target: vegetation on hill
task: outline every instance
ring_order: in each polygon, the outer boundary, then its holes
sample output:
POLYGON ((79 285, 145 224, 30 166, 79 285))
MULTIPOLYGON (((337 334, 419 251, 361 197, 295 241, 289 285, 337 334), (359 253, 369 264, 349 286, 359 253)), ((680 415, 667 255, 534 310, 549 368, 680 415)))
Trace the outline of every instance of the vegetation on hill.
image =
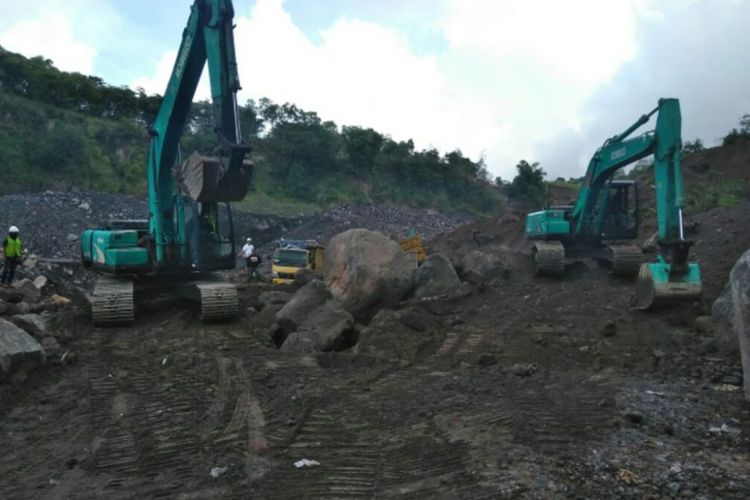
MULTIPOLYGON (((489 180, 483 162, 469 159, 457 150, 443 155, 434 149, 416 150, 412 141, 397 141, 370 128, 337 125, 291 104, 277 104, 263 98, 259 102, 249 101, 239 109, 243 134, 253 147, 252 159, 257 167, 250 196, 273 203, 323 207, 339 202, 371 201, 445 210, 493 213, 501 207, 501 193, 489 180)), ((146 126, 154 119, 161 97, 148 95, 142 90, 110 86, 97 77, 59 71, 51 61, 39 57, 29 58, 0 49, 0 143, 6 175, 0 189, 0 193, 51 188, 71 188, 139 194, 145 193, 145 168, 148 136, 146 126)), ((211 105, 207 101, 193 104, 181 146, 185 155, 194 150, 209 155, 216 145, 211 105)))

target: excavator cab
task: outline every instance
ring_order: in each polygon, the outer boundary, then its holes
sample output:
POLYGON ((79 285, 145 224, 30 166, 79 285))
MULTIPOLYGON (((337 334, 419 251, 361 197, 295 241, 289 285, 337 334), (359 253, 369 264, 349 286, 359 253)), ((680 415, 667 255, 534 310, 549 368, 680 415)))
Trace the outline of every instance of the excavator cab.
POLYGON ((608 188, 602 191, 602 204, 603 209, 599 236, 603 240, 629 240, 637 238, 640 221, 639 200, 638 184, 634 181, 626 180, 613 180, 608 183, 608 188))
POLYGON ((199 271, 211 271, 231 268, 235 263, 235 242, 232 212, 230 204, 204 203, 187 201, 184 206, 187 249, 190 261, 191 269, 199 271))

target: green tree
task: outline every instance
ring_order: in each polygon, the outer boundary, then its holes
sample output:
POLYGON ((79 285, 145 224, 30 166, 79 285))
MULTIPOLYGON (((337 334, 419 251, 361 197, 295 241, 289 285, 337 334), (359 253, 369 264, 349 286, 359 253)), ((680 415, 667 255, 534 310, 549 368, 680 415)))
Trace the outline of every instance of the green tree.
POLYGON ((723 139, 722 144, 725 145, 735 144, 736 143, 750 139, 750 114, 746 114, 741 117, 739 124, 740 125, 739 129, 734 127, 723 139))
POLYGON ((517 174, 514 178, 505 188, 506 192, 509 197, 530 205, 540 205, 544 203, 545 193, 545 185, 544 180, 546 176, 546 172, 541 168, 537 162, 529 163, 525 160, 521 160, 516 166, 517 174))
POLYGON ((697 138, 693 141, 685 141, 682 147, 682 151, 687 154, 691 154, 699 152, 705 150, 704 144, 700 138, 697 138))

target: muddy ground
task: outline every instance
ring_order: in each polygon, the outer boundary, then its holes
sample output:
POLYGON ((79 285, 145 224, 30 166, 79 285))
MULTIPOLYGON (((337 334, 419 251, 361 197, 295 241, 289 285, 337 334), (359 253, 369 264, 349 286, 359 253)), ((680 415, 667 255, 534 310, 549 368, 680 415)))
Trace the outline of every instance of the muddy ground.
POLYGON ((630 309, 632 283, 615 279, 596 266, 577 265, 562 282, 535 278, 521 268, 457 301, 406 304, 417 316, 438 326, 428 332, 410 331, 424 340, 419 353, 410 360, 393 363, 343 352, 308 356, 277 351, 266 337, 272 310, 258 313, 250 306, 267 285, 242 285, 243 318, 232 324, 201 325, 191 305, 172 301, 144 303, 134 328, 90 328, 84 307, 70 309, 65 327, 75 338, 76 364, 39 371, 0 390, 0 490, 3 498, 184 498, 582 498, 746 498, 750 489, 750 408, 738 386, 739 358, 717 354, 710 339, 694 331, 691 323, 701 306, 693 305, 652 314, 630 309), (293 463, 305 458, 321 464, 297 469, 293 463))

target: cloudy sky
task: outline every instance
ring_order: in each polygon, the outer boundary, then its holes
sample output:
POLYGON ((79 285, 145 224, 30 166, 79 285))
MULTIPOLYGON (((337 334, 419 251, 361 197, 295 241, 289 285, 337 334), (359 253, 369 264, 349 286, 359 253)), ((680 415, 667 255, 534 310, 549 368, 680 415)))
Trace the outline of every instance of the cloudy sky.
MULTIPOLYGON (((658 97, 680 97, 683 111, 683 137, 689 139, 699 137, 711 146, 750 110, 750 65, 746 56, 750 41, 750 0, 234 0, 237 27, 235 34, 244 99, 266 96, 277 102, 292 102, 340 125, 370 126, 399 140, 413 138, 418 148, 459 149, 476 160, 483 156, 492 174, 511 178, 518 160, 539 161, 551 176, 580 176, 596 147, 655 106, 658 97)), ((1 0, 0 45, 28 56, 44 55, 62 69, 101 76, 110 84, 144 87, 150 93, 163 93, 192 0, 1 0)), ((204 82, 198 97, 209 96, 204 82)))

